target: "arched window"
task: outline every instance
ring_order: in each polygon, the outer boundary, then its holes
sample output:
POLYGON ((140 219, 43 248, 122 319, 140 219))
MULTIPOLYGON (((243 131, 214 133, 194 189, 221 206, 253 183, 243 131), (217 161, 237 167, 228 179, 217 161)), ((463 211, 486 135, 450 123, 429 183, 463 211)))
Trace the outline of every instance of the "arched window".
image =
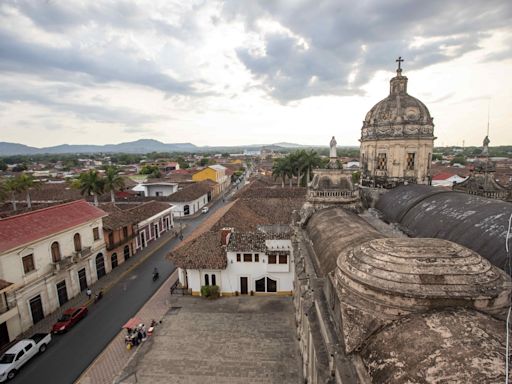
POLYGON ((111 256, 111 261, 112 269, 116 268, 118 265, 117 253, 113 253, 111 256))
POLYGON ((74 236, 74 248, 76 252, 80 252, 82 250, 81 241, 81 237, 79 233, 76 233, 74 236))
POLYGON ((124 259, 127 260, 130 256, 130 248, 127 244, 124 248, 124 259))
POLYGON ((104 258, 102 253, 99 253, 96 257, 96 265, 97 275, 98 279, 106 275, 105 267, 105 263, 104 258))
POLYGON ((206 273, 204 277, 205 281, 205 285, 208 286, 209 284, 209 275, 207 274, 206 273))
POLYGON ((190 209, 189 205, 185 205, 183 209, 184 211, 184 215, 189 215, 190 211, 190 209))
POLYGON ((212 285, 216 285, 216 275, 214 274, 212 274, 211 279, 212 285))
POLYGON ((51 246, 51 249, 52 261, 55 262, 55 263, 60 261, 61 260, 61 256, 60 247, 58 242, 53 242, 51 246))

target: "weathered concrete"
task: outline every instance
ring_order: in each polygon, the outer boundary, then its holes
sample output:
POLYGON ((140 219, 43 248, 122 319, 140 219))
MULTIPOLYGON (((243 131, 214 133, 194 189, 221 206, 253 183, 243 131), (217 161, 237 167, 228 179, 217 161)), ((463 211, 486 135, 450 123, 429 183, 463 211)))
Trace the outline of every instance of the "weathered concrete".
POLYGON ((128 366, 123 373, 121 383, 155 384, 164 383, 291 383, 296 384, 302 382, 300 355, 296 338, 292 299, 284 297, 233 297, 210 301, 201 298, 185 297, 172 298, 173 309, 164 318, 152 338, 152 345, 128 366))

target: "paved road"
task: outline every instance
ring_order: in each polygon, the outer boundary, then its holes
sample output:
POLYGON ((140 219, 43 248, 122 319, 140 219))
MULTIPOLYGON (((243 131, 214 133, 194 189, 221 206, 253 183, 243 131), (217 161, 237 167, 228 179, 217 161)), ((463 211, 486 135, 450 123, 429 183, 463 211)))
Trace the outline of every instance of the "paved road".
MULTIPOLYGON (((54 384, 72 384, 80 375, 102 351, 114 336, 119 333, 122 325, 138 311, 172 272, 175 268, 170 262, 165 259, 165 255, 178 243, 179 239, 173 239, 162 247, 108 291, 100 302, 89 307, 89 315, 66 334, 54 336, 49 348, 44 354, 34 358, 27 365, 22 368, 12 383, 19 384, 49 383, 54 384), (155 266, 160 270, 160 280, 152 282, 152 271, 155 266)), ((187 227, 183 232, 185 237, 191 232, 207 217, 214 212, 224 204, 221 199, 212 206, 208 215, 203 215, 186 221, 187 227)))

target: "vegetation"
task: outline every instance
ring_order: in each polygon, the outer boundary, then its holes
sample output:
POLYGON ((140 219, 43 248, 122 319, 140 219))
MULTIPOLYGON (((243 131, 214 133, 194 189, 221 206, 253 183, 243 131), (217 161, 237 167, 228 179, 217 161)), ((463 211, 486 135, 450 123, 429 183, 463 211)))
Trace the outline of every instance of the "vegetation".
POLYGON ((34 188, 39 188, 40 184, 37 182, 35 180, 31 175, 24 173, 20 174, 22 175, 17 176, 14 180, 18 187, 18 191, 21 192, 26 192, 27 207, 30 208, 32 207, 31 199, 30 194, 30 190, 34 188))
POLYGON ((123 177, 119 175, 119 171, 116 167, 110 166, 105 169, 104 184, 104 188, 106 192, 110 192, 111 196, 111 202, 115 204, 115 191, 122 189, 125 185, 123 177))
POLYGON ((323 162, 318 153, 312 150, 298 150, 291 153, 282 158, 275 160, 272 169, 274 179, 281 178, 283 188, 287 178, 290 186, 292 186, 293 177, 297 176, 297 186, 306 186, 311 180, 312 174, 312 170, 323 165, 323 162))
POLYGON ((151 178, 160 178, 161 176, 160 170, 159 169, 157 165, 144 165, 141 169, 139 173, 140 174, 144 175, 148 175, 151 178))
POLYGON ((73 181, 73 187, 81 190, 82 195, 86 196, 93 196, 95 205, 98 206, 98 196, 104 193, 105 187, 105 181, 103 177, 95 170, 90 170, 87 172, 81 173, 79 177, 73 181))
POLYGON ((209 299, 216 299, 220 297, 220 291, 219 286, 215 285, 204 285, 206 286, 201 286, 201 296, 202 296, 209 299))

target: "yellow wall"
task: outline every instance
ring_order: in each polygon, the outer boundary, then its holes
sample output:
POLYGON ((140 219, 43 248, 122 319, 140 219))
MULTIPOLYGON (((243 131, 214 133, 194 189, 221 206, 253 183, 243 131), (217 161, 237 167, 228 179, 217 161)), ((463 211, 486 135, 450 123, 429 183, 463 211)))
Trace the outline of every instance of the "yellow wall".
POLYGON ((192 180, 195 181, 201 181, 206 180, 208 179, 212 181, 217 182, 218 175, 216 171, 214 169, 210 168, 206 168, 192 175, 192 180))

